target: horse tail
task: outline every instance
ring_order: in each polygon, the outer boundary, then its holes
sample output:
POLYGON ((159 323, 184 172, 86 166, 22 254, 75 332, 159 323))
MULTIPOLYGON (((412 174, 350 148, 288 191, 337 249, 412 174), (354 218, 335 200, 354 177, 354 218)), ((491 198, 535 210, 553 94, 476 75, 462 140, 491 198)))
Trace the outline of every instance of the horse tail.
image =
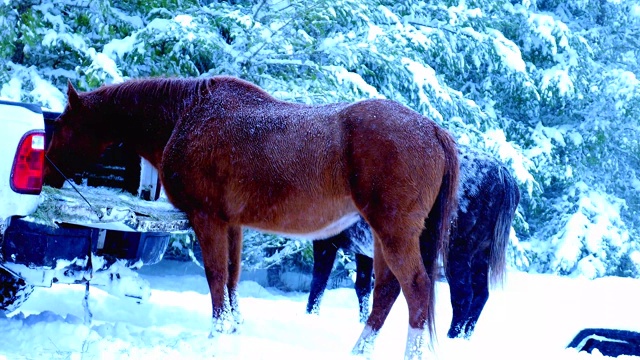
POLYGON ((499 174, 499 178, 502 183, 503 193, 503 200, 498 212, 494 229, 493 238, 490 249, 489 266, 490 271, 489 280, 491 287, 503 283, 506 275, 506 254, 509 241, 511 226, 520 198, 520 194, 517 183, 507 169, 500 165, 498 169, 499 174))
POLYGON ((439 276, 438 257, 440 255, 446 264, 446 259, 451 226, 457 215, 458 199, 459 166, 458 153, 456 143, 452 136, 444 129, 436 125, 436 138, 444 150, 445 166, 440 188, 435 202, 425 222, 425 228, 420 237, 420 247, 424 265, 431 281, 431 285, 427 319, 427 324, 432 341, 435 333, 435 284, 439 276))
MULTIPOLYGON (((437 249, 436 254, 442 257, 443 264, 446 265, 449 243, 451 226, 455 222, 457 217, 458 203, 459 165, 458 152, 455 140, 446 130, 440 128, 436 134, 445 151, 445 156, 446 166, 436 204, 428 216, 433 217, 436 222, 436 228, 438 232, 437 249)), ((438 265, 434 265, 436 269, 438 265)))

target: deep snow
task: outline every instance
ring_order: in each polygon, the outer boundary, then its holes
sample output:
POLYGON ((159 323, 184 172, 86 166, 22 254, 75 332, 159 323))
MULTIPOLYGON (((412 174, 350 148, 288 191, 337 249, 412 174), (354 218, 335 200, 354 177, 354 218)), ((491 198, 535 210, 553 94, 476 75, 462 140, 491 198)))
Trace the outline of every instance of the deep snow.
MULTIPOLYGON (((90 327, 83 325, 83 285, 55 285, 50 288, 37 288, 29 300, 17 311, 0 317, 0 359, 212 359, 333 359, 360 359, 349 354, 363 327, 358 321, 357 300, 353 289, 344 288, 327 291, 322 303, 320 315, 305 315, 307 293, 284 293, 263 287, 252 281, 242 281, 240 285, 240 305, 245 320, 240 333, 209 339, 210 321, 210 303, 203 271, 193 263, 163 260, 159 264, 142 268, 138 273, 151 284, 151 297, 141 305, 131 299, 116 297, 99 288, 91 288, 90 306, 94 319, 90 327)), ((640 331, 640 280, 610 277, 593 280, 510 272, 503 288, 494 289, 470 341, 446 339, 451 313, 447 283, 438 283, 436 319, 439 338, 434 355, 428 352, 425 359, 603 359, 601 354, 580 353, 565 347, 579 330, 586 327, 603 327, 640 331)), ((372 359, 397 359, 402 357, 407 329, 407 313, 405 300, 400 296, 377 340, 372 359)), ((639 359, 633 356, 618 359, 639 359)))

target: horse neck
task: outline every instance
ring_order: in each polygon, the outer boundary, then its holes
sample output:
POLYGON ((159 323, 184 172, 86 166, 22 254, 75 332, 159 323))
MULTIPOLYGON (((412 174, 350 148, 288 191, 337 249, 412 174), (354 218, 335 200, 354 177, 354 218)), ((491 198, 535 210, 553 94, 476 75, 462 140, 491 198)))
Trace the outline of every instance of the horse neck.
POLYGON ((122 130, 121 136, 123 142, 134 146, 139 155, 151 162, 156 168, 160 168, 163 150, 172 134, 176 124, 184 110, 188 105, 193 92, 183 91, 187 95, 183 96, 176 94, 175 84, 171 84, 172 80, 163 80, 148 84, 142 81, 137 81, 132 84, 122 84, 122 89, 113 88, 107 101, 102 101, 102 107, 106 106, 105 113, 109 113, 116 123, 114 126, 122 130), (173 99, 182 99, 177 102, 173 99))
POLYGON ((121 136, 125 142, 134 145, 138 153, 159 169, 163 151, 176 126, 183 116, 191 116, 199 111, 206 111, 209 116, 213 116, 213 111, 231 112, 263 105, 268 101, 277 101, 257 86, 240 79, 224 76, 205 79, 157 79, 135 80, 108 87, 99 91, 102 95, 99 102, 111 108, 101 108, 115 118, 120 128, 125 129, 125 133, 121 136))

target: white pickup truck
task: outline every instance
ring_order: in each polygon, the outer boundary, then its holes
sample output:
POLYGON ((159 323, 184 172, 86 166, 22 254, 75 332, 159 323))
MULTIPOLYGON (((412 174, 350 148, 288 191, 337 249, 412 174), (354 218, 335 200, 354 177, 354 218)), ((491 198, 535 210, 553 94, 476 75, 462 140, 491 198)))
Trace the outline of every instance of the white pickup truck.
MULTIPOLYGON (((12 102, 0 100, 0 213, 0 312, 14 310, 27 298, 35 286, 50 286, 54 283, 79 283, 88 281, 92 284, 110 286, 114 279, 120 279, 120 270, 158 262, 166 251, 171 233, 189 229, 186 217, 161 198, 157 172, 133 152, 118 146, 109 149, 91 171, 81 174, 67 174, 75 184, 67 184, 61 189, 55 189, 42 184, 42 172, 46 146, 52 130, 51 124, 59 114, 42 110, 38 105, 12 102)), ((128 289, 126 296, 141 298, 145 295, 136 293, 137 289, 128 289)))

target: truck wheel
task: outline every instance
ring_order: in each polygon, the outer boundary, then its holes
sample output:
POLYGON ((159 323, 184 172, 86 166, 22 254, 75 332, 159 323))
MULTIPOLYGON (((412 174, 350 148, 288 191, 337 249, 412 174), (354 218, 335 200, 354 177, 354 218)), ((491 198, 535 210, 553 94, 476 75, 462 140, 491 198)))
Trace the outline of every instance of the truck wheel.
POLYGON ((22 279, 15 276, 4 269, 0 267, 0 311, 10 312, 18 308, 21 304, 25 302, 34 290, 34 287, 25 283, 22 279))

